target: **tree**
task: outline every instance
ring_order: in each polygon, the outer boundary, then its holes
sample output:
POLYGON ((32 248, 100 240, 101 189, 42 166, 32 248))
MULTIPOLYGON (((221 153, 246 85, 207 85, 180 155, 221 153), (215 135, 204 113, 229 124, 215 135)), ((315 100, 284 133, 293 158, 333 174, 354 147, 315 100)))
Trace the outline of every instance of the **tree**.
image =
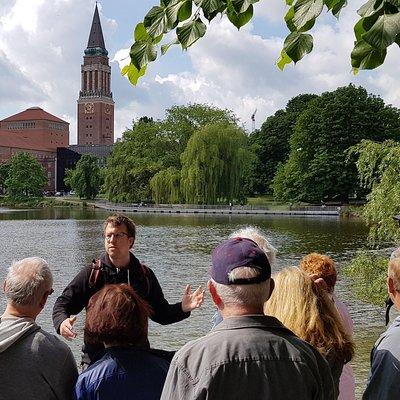
POLYGON ((139 121, 132 129, 124 132, 122 140, 115 144, 114 148, 107 162, 104 187, 107 198, 111 201, 120 202, 137 202, 151 198, 151 193, 149 183, 150 179, 162 168, 164 155, 169 152, 169 143, 160 133, 160 122, 143 122, 139 121))
POLYGON ((181 186, 184 197, 187 203, 204 204, 216 204, 218 200, 228 202, 235 199, 242 200, 244 196, 243 189, 243 183, 245 178, 246 164, 251 161, 252 156, 247 147, 247 137, 243 130, 233 125, 214 124, 205 126, 194 133, 190 139, 182 157, 181 186))
POLYGON ((290 139, 294 131, 294 127, 298 117, 307 107, 310 101, 316 98, 318 95, 306 94, 302 94, 291 99, 287 104, 285 110, 279 110, 272 116, 268 117, 266 121, 262 124, 261 129, 256 131, 250 135, 249 141, 253 152, 257 157, 257 161, 255 166, 254 177, 252 185, 252 191, 259 193, 272 193, 271 185, 279 163, 286 161, 290 152, 290 139))
POLYGON ((30 197, 43 197, 43 191, 48 182, 47 176, 43 167, 33 156, 27 153, 18 153, 11 158, 9 171, 7 179, 5 181, 5 185, 8 198, 9 197, 13 200, 19 201, 24 200, 30 197))
POLYGON ((308 106, 298 117, 294 133, 290 141, 290 154, 286 163, 280 167, 274 180, 274 195, 278 198, 284 200, 302 200, 309 201, 334 200, 347 202, 349 197, 355 193, 359 196, 365 192, 358 183, 358 176, 354 157, 346 158, 347 150, 364 139, 371 139, 379 142, 389 139, 400 140, 400 111, 384 104, 383 100, 376 96, 368 94, 364 88, 350 85, 331 92, 327 92, 310 102, 308 106))
POLYGON ((135 202, 149 199, 153 196, 159 201, 163 202, 174 203, 181 200, 181 194, 176 187, 176 179, 180 175, 181 165, 181 156, 185 149, 189 139, 194 131, 208 124, 217 123, 235 124, 237 120, 231 111, 202 104, 189 104, 184 106, 174 106, 167 110, 165 119, 161 121, 141 120, 135 123, 132 128, 125 132, 121 141, 115 145, 114 149, 108 161, 105 183, 106 194, 109 200, 120 202, 135 202))
POLYGON ((371 190, 367 198, 367 203, 364 208, 362 214, 369 228, 369 241, 374 244, 385 241, 400 240, 400 231, 398 222, 394 221, 393 216, 400 214, 400 183, 399 179, 400 173, 400 143, 391 140, 381 143, 377 143, 369 140, 365 140, 350 149, 350 153, 357 155, 358 159, 356 164, 360 179, 361 184, 366 188, 371 190))
MULTIPOLYGON (((158 54, 158 47, 166 34, 172 31, 176 31, 176 36, 173 40, 161 45, 161 54, 165 54, 172 45, 179 45, 185 50, 206 34, 207 27, 204 20, 210 21, 219 15, 226 15, 231 23, 239 29, 251 20, 253 16, 253 5, 259 0, 160 0, 160 5, 152 7, 146 15, 143 21, 136 26, 134 32, 134 41, 130 51, 130 64, 122 69, 122 73, 127 75, 132 84, 136 84, 139 78, 145 74, 148 63, 154 61, 158 54)), ((384 62, 388 47, 392 44, 400 45, 400 3, 396 0, 368 0, 358 11, 360 18, 354 27, 355 37, 354 47, 351 56, 351 63, 355 73, 360 69, 373 69, 379 66, 384 62)), ((337 18, 342 9, 347 4, 347 0, 287 0, 286 3, 289 7, 284 20, 290 32, 286 38, 277 65, 282 69, 288 64, 292 62, 296 63, 313 50, 313 37, 306 32, 312 28, 325 7, 330 12, 337 18)))
POLYGON ((74 169, 68 170, 66 172, 66 176, 64 180, 65 184, 70 186, 77 194, 81 198, 90 199, 94 199, 99 192, 102 184, 102 176, 97 157, 91 154, 85 154, 78 161, 74 169))
POLYGON ((2 193, 4 192, 5 188, 5 182, 9 175, 10 168, 11 166, 9 162, 2 162, 4 163, 0 163, 0 189, 2 193))
POLYGON ((150 185, 152 192, 153 198, 157 204, 166 203, 170 203, 174 204, 179 203, 183 200, 180 188, 180 179, 181 177, 180 170, 174 167, 169 167, 168 169, 162 170, 157 173, 152 177, 150 181, 150 185))

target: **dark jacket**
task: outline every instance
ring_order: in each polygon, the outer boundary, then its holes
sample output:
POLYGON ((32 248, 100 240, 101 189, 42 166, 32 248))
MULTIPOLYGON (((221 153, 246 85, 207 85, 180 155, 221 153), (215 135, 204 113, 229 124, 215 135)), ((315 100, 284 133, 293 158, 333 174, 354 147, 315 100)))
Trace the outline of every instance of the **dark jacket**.
POLYGON ((133 400, 159 400, 169 366, 169 362, 164 359, 159 357, 148 350, 144 350, 133 348, 112 347, 107 349, 105 355, 98 361, 92 365, 80 375, 75 387, 75 399, 80 400, 100 400, 104 399, 133 400))
POLYGON ((149 268, 141 264, 137 258, 131 253, 130 265, 126 269, 118 269, 113 266, 107 254, 101 255, 101 272, 94 286, 90 285, 89 279, 93 270, 92 266, 83 268, 67 286, 55 302, 53 310, 53 323, 56 330, 59 334, 61 324, 64 320, 72 315, 76 315, 84 309, 88 304, 90 297, 107 284, 122 283, 129 283, 133 288, 143 299, 147 301, 152 308, 153 312, 151 319, 156 322, 164 325, 180 321, 188 317, 190 312, 185 313, 182 310, 181 302, 174 304, 169 304, 165 298, 159 283, 153 271, 149 268))

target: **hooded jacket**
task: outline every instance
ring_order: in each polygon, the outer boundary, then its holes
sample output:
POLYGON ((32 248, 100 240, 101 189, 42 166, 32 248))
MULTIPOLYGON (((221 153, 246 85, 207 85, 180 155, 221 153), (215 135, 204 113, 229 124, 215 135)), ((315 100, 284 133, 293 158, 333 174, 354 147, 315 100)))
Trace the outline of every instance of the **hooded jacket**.
POLYGON ((43 330, 30 318, 7 317, 0 320, 0 400, 34 400, 38 399, 45 400, 63 400, 71 399, 73 388, 78 375, 76 364, 70 348, 56 337, 43 330))
MULTIPOLYGON (((137 258, 130 252, 130 262, 127 268, 119 269, 114 266, 106 253, 100 257, 100 263, 101 273, 93 286, 89 279, 94 268, 90 267, 84 267, 67 286, 55 302, 53 310, 53 323, 56 330, 59 334, 61 324, 64 320, 72 315, 79 314, 88 304, 91 297, 107 284, 113 284, 126 283, 130 285, 141 298, 148 302, 152 309, 151 319, 156 322, 165 325, 180 321, 188 317, 191 312, 183 312, 181 302, 174 304, 169 304, 165 298, 160 285, 153 271, 145 265, 141 264, 137 258)), ((88 353, 91 362, 95 361, 102 357, 104 353, 104 346, 89 346, 86 342, 84 348, 84 353, 88 353)))

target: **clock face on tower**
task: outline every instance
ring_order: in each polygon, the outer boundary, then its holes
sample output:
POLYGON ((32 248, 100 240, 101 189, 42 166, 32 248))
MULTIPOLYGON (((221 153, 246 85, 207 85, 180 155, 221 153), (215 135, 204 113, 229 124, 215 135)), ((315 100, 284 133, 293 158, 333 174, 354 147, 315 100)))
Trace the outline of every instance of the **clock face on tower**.
POLYGON ((105 112, 106 114, 110 114, 111 108, 109 104, 106 104, 105 107, 105 112))
POLYGON ((93 113, 94 111, 94 104, 92 103, 85 103, 84 105, 84 109, 85 113, 93 113))

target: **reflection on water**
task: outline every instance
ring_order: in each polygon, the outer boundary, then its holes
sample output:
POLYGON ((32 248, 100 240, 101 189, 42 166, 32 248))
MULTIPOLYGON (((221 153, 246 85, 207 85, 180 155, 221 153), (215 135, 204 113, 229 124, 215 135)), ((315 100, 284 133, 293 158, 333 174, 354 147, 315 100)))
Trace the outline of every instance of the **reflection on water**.
MULTIPOLYGON (((168 299, 172 301, 179 301, 186 282, 196 286, 206 284, 211 252, 214 246, 229 235, 232 231, 249 224, 257 226, 265 232, 279 252, 276 270, 289 265, 296 265, 302 256, 312 251, 325 252, 335 259, 339 269, 365 244, 367 231, 362 222, 331 217, 295 217, 244 215, 240 216, 139 214, 135 213, 133 217, 139 228, 134 250, 139 259, 154 270, 168 299)), ((51 264, 55 274, 54 294, 39 320, 45 329, 52 330, 51 311, 55 298, 83 265, 89 264, 93 257, 98 257, 103 247, 101 232, 102 222, 109 213, 92 209, 84 210, 63 208, 12 211, 0 208, 0 241, 2 248, 0 255, 0 278, 3 279, 12 260, 35 255, 43 257, 51 264)), ((383 309, 365 304, 354 299, 350 291, 350 282, 340 276, 337 286, 338 295, 348 306, 355 323, 357 348, 357 356, 354 363, 357 379, 358 395, 364 386, 369 366, 369 352, 374 342, 384 328, 383 309)), ((202 309, 195 311, 188 320, 169 326, 150 325, 150 340, 153 346, 168 349, 177 349, 189 340, 206 334, 211 326, 211 318, 214 311, 209 298, 202 309)), ((84 318, 83 314, 78 317, 77 329, 81 337, 70 344, 78 359, 82 337, 82 325, 84 318)), ((5 301, 1 298, 0 309, 4 309, 5 301)))

